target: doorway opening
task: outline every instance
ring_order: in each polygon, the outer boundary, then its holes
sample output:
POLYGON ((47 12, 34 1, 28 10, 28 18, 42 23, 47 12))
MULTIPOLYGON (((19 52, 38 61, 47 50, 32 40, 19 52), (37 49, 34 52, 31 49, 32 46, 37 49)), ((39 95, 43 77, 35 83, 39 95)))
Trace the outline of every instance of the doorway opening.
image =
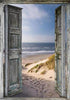
POLYGON ((15 96, 30 97, 41 97, 43 98, 48 97, 52 97, 56 98, 60 97, 58 93, 57 93, 55 88, 56 84, 56 80, 55 63, 55 9, 61 5, 57 4, 49 4, 51 5, 45 4, 34 4, 29 5, 27 4, 22 4, 24 5, 19 4, 18 6, 23 8, 22 11, 22 44, 22 81, 23 85, 22 86, 23 92, 15 96))
POLYGON ((65 34, 64 36, 65 30, 65 6, 61 6, 57 4, 50 4, 52 5, 45 4, 37 5, 39 4, 32 5, 34 4, 29 5, 23 4, 12 4, 15 6, 7 5, 5 7, 5 26, 6 35, 5 40, 6 40, 5 45, 5 50, 6 48, 5 59, 6 59, 5 63, 5 96, 11 95, 16 93, 22 90, 22 91, 23 92, 13 96, 30 97, 43 97, 41 98, 48 97, 54 97, 52 98, 60 97, 60 96, 56 91, 55 86, 56 86, 58 91, 59 91, 62 96, 66 96, 66 92, 65 73, 65 69, 64 64, 65 60, 62 58, 64 58, 65 42, 64 43, 65 34), (23 16, 21 15, 21 10, 20 6, 21 7, 23 8, 22 12, 23 16), (21 73, 21 60, 22 62, 22 76, 21 73), (22 38, 22 47, 21 44, 21 36, 22 38), (22 27, 22 33, 21 31, 21 26, 22 27), (21 51, 21 46, 22 48, 22 54, 21 51), (56 62, 55 64, 55 60, 56 58, 56 62), (22 25, 21 23, 22 20, 22 25), (22 60, 21 58, 22 55, 22 60), (55 38, 56 36, 56 40, 55 38), (22 81, 21 79, 22 77, 22 81), (57 87, 56 85, 57 83, 57 87))

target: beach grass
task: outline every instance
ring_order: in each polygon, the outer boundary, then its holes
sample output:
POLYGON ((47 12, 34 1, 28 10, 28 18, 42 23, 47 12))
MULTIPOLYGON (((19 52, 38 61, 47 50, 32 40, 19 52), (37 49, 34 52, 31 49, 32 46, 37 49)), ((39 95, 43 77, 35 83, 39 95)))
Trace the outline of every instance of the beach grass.
POLYGON ((45 63, 49 70, 50 69, 55 69, 55 54, 54 54, 49 57, 48 58, 49 60, 45 63))
POLYGON ((33 63, 28 63, 24 65, 26 66, 24 67, 26 67, 31 64, 33 63))
POLYGON ((40 73, 43 74, 47 73, 46 72, 46 70, 44 70, 40 73))
POLYGON ((33 72, 37 73, 39 70, 39 69, 43 68, 44 69, 41 73, 41 74, 45 74, 48 67, 49 71, 51 69, 55 69, 55 54, 54 54, 47 58, 48 60, 46 62, 38 64, 32 67, 28 72, 33 72))

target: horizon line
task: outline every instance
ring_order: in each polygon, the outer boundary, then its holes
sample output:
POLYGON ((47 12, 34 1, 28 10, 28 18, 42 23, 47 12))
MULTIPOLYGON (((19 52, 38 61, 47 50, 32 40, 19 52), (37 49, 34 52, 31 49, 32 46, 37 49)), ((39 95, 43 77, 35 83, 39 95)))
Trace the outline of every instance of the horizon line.
POLYGON ((54 42, 21 42, 24 43, 56 43, 54 42))

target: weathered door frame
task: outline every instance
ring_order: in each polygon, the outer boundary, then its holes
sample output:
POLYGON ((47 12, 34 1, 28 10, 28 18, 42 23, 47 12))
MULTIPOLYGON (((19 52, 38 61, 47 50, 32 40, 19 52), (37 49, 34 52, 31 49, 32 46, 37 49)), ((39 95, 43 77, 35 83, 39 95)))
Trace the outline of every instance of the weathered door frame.
POLYGON ((56 75, 56 88, 58 92, 61 96, 66 97, 66 80, 65 82, 66 78, 65 75, 66 77, 65 72, 65 8, 67 8, 63 5, 59 7, 58 7, 55 12, 55 54, 56 52, 55 61, 56 67, 55 65, 56 75), (60 19, 57 18, 60 17, 60 19), (58 86, 61 85, 61 87, 58 86), (60 40, 59 42, 57 41, 60 40), (60 43, 60 48, 59 46, 60 43), (59 23, 59 27, 58 25, 59 23), (60 64, 60 68, 59 66, 60 64), (59 38, 61 39, 58 39, 59 38))
POLYGON ((4 8, 4 4, 0 4, 0 98, 3 98, 4 96, 4 78, 3 73, 4 75, 3 64, 3 55, 4 51, 3 53, 4 47, 4 10, 3 12, 4 8))
MULTIPOLYGON (((0 39, 1 43, 0 46, 1 44, 0 56, 1 60, 0 58, 0 88, 1 86, 0 91, 0 98, 3 98, 4 96, 4 86, 3 82, 4 84, 3 80, 4 82, 3 78, 4 80, 3 75, 4 71, 3 70, 3 57, 4 43, 4 4, 0 4, 0 10, 1 8, 0 13, 0 37, 1 41, 0 39)), ((68 95, 67 98, 70 98, 68 95)), ((69 86, 69 83, 68 84, 69 86)))
POLYGON ((67 12, 66 11, 67 15, 67 71, 68 69, 67 76, 67 98, 70 99, 70 4, 68 4, 66 8, 67 12))

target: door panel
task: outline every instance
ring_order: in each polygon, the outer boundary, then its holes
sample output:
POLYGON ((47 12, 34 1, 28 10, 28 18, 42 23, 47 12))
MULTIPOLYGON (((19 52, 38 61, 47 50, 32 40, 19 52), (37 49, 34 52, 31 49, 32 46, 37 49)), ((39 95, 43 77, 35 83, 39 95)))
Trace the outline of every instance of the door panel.
POLYGON ((6 44, 7 42, 6 47, 6 57, 7 61, 5 74, 6 75, 5 80, 6 78, 5 89, 5 96, 11 95, 15 94, 21 90, 22 81, 21 74, 22 70, 21 72, 22 68, 21 61, 21 55, 22 57, 21 52, 21 41, 22 43, 21 39, 22 41, 21 37, 22 31, 21 32, 22 23, 21 25, 22 20, 21 15, 22 17, 21 12, 21 8, 16 7, 8 5, 6 5, 5 8, 5 16, 6 16, 5 20, 7 24, 5 31, 6 31, 6 44))
POLYGON ((55 41, 55 45, 56 59, 55 57, 56 61, 56 69, 55 67, 56 73, 56 86, 58 93, 62 96, 66 97, 66 81, 65 83, 66 79, 65 66, 65 6, 60 6, 60 7, 56 9, 55 14, 55 31, 56 35, 54 36, 56 37, 55 41))

